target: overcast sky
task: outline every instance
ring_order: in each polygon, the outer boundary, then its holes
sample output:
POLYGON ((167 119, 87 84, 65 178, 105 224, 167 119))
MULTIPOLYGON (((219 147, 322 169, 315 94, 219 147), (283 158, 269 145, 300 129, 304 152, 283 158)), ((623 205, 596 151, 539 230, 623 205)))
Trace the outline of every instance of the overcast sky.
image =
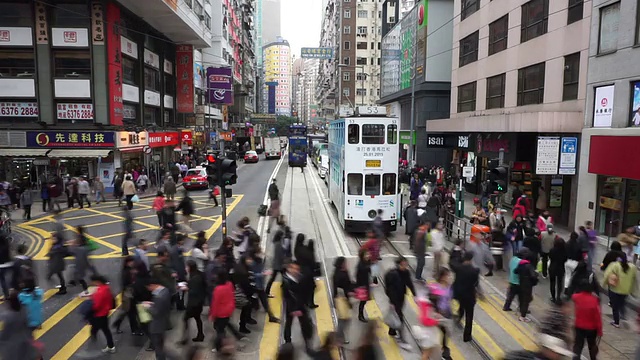
POLYGON ((281 0, 281 28, 283 38, 289 41, 292 50, 292 54, 299 58, 301 47, 318 47, 320 38, 322 15, 323 17, 322 0, 281 0))

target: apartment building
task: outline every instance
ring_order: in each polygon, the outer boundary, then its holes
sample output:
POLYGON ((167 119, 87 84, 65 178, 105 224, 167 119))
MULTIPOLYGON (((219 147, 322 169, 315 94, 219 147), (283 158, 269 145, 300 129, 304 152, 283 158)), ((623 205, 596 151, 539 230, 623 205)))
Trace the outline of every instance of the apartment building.
POLYGON ((594 221, 595 227, 601 235, 614 237, 628 227, 636 226, 640 218, 640 169, 635 162, 640 154, 638 147, 640 136, 640 64, 637 60, 640 55, 640 7, 637 1, 611 1, 595 0, 590 2, 592 8, 590 45, 588 52, 588 68, 584 125, 580 147, 576 224, 587 220, 594 221))
POLYGON ((278 36, 277 40, 264 46, 262 50, 263 56, 264 77, 265 81, 261 94, 263 107, 260 112, 279 115, 291 116, 292 99, 292 56, 290 47, 288 41, 278 36))
POLYGON ((293 77, 294 81, 293 100, 293 116, 297 116, 301 122, 309 125, 314 124, 320 120, 315 99, 315 91, 320 63, 320 59, 295 59, 293 66, 293 77))
MULTIPOLYGON (((591 10, 590 2, 578 1, 534 0, 455 0, 456 13, 461 13, 454 20, 450 115, 448 119, 427 122, 428 145, 449 149, 454 166, 452 171, 460 171, 459 163, 476 167, 475 175, 466 188, 469 192, 480 193, 486 176, 488 161, 503 153, 505 163, 511 168, 509 192, 518 185, 535 203, 541 192, 545 192, 548 207, 557 223, 570 224, 575 217, 574 198, 577 191, 575 152, 577 148, 584 119, 591 10)), ((504 200, 510 203, 509 193, 504 200)))

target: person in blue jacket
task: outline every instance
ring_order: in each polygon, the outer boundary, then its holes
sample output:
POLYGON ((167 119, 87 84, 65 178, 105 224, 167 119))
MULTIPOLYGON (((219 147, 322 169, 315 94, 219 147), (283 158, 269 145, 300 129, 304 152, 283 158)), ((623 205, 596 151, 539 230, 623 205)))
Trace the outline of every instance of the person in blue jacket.
POLYGON ((528 258, 529 252, 527 248, 522 248, 516 255, 512 257, 509 263, 509 286, 508 291, 505 302, 503 307, 503 311, 511 311, 511 303, 517 295, 519 298, 520 288, 520 283, 519 276, 515 273, 515 269, 519 266, 520 260, 528 258))
POLYGON ((32 277, 23 280, 22 285, 22 291, 19 293, 18 298, 22 306, 26 309, 27 321, 27 325, 32 332, 41 326, 43 321, 42 305, 43 291, 41 288, 35 286, 35 279, 32 277))

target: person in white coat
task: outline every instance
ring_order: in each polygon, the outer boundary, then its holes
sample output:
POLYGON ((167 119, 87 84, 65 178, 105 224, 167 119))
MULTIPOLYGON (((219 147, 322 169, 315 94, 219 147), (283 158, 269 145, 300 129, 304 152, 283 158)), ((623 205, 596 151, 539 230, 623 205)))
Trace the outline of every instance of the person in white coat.
POLYGON ((444 257, 446 252, 444 247, 445 243, 445 237, 443 231, 444 225, 442 221, 439 221, 434 228, 430 231, 431 241, 431 247, 434 255, 433 270, 434 278, 439 272, 440 268, 445 264, 444 257))

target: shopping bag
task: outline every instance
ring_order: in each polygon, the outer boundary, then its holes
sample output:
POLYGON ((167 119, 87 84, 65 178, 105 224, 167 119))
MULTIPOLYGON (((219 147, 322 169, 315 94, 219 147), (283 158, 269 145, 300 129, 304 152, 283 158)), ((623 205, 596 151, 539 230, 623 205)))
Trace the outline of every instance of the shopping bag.
POLYGON ((542 267, 543 263, 541 259, 540 259, 537 264, 536 269, 536 270, 538 273, 542 273, 542 267))
POLYGON ((131 198, 131 202, 139 202, 140 200, 138 196, 139 195, 135 195, 131 198))
POLYGON ((91 252, 96 251, 99 247, 99 245, 94 241, 90 239, 86 239, 86 245, 87 249, 91 252))
POLYGON ((396 330, 401 329, 402 325, 401 321, 398 315, 395 310, 391 307, 389 307, 388 311, 385 315, 384 318, 384 322, 390 329, 394 329, 396 330))
POLYGON ((138 318, 140 322, 140 323, 145 324, 151 322, 152 318, 150 314, 144 305, 145 304, 137 304, 136 306, 138 314, 138 318))
POLYGON ((369 296, 367 288, 363 287, 357 287, 355 291, 355 296, 357 300, 361 301, 365 301, 369 300, 369 296))
POLYGON ((215 196, 219 196, 220 195, 220 191, 219 187, 215 186, 217 187, 214 187, 213 191, 213 195, 215 196))
POLYGON ((261 216, 266 216, 267 212, 267 211, 268 206, 263 204, 259 206, 258 211, 258 215, 261 216))

